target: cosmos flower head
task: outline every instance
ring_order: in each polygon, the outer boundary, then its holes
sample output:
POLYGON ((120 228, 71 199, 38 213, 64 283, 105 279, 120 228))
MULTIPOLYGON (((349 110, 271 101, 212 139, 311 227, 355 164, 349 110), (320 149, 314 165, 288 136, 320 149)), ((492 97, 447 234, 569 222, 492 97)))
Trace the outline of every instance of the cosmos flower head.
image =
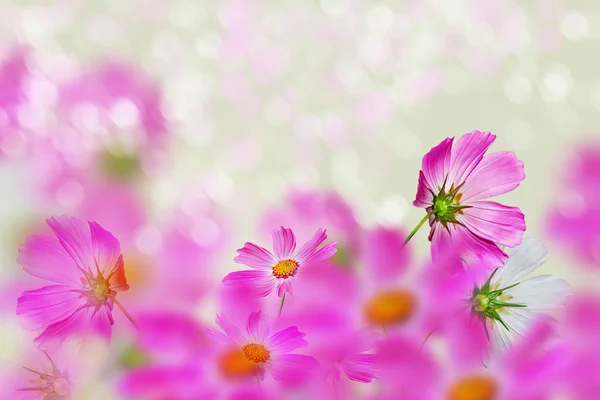
POLYGON ((454 138, 447 138, 423 157, 422 166, 419 176, 416 198, 413 203, 417 207, 426 208, 427 214, 407 239, 407 242, 425 222, 429 221, 431 249, 432 256, 436 258, 457 240, 466 243, 465 258, 484 258, 494 266, 501 266, 506 255, 497 245, 513 247, 520 243, 525 229, 524 216, 518 208, 506 206, 486 199, 509 192, 517 187, 524 178, 523 165, 512 152, 485 153, 497 137, 489 132, 474 131, 463 136, 453 145, 454 138))
POLYGON ((262 381, 266 375, 270 375, 276 380, 291 384, 297 384, 305 380, 318 365, 314 358, 306 355, 291 353, 297 349, 307 346, 308 342, 304 338, 305 334, 299 331, 296 326, 291 326, 271 334, 270 320, 259 311, 250 314, 247 321, 245 334, 224 315, 218 315, 216 321, 220 330, 209 328, 207 331, 208 335, 215 343, 227 346, 229 350, 229 356, 224 361, 223 367, 229 371, 234 371, 238 374, 243 371, 255 376, 262 381))
POLYGON ((543 265, 546 260, 548 252, 544 243, 534 238, 526 238, 521 245, 507 251, 509 256, 504 266, 493 270, 483 285, 474 287, 469 301, 472 313, 482 321, 486 329, 491 328, 495 351, 501 353, 509 349, 513 335, 524 336, 529 327, 541 311, 557 310, 564 306, 568 297, 571 293, 571 288, 567 282, 552 275, 541 275, 525 279, 530 274, 543 265))
POLYGON ((27 381, 18 383, 15 392, 15 396, 20 396, 24 399, 63 400, 68 400, 72 399, 72 385, 67 371, 58 367, 52 358, 47 352, 43 352, 45 359, 43 363, 37 363, 41 366, 39 370, 28 366, 23 366, 23 368, 28 374, 27 381))
POLYGON ((327 239, 326 230, 318 229, 313 238, 303 245, 300 250, 296 251, 296 238, 293 231, 288 228, 281 227, 272 231, 274 254, 255 244, 247 242, 243 248, 237 250, 239 255, 233 261, 250 266, 254 270, 232 272, 224 278, 223 283, 228 286, 245 286, 248 290, 252 290, 257 296, 267 296, 276 286, 278 296, 282 297, 288 293, 292 293, 293 282, 301 276, 304 269, 311 265, 319 264, 329 259, 336 251, 336 243, 330 243, 321 248, 318 247, 327 239))
POLYGON ((25 291, 18 300, 17 312, 24 327, 30 330, 43 330, 35 340, 41 344, 52 339, 64 340, 70 335, 90 332, 94 332, 109 340, 114 322, 112 314, 113 306, 117 305, 133 324, 133 320, 116 298, 118 292, 126 291, 129 287, 126 281, 123 258, 120 252, 120 244, 114 236, 95 222, 85 223, 74 217, 62 216, 49 218, 47 223, 56 237, 38 235, 30 236, 20 248, 18 261, 27 273, 50 283, 36 290, 25 291))

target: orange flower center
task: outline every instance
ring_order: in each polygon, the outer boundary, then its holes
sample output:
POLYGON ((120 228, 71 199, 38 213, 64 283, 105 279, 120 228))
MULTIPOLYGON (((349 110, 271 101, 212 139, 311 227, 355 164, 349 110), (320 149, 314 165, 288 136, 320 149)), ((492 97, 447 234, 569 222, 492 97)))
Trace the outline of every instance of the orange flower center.
POLYGON ((242 348, 244 354, 248 360, 253 362, 259 364, 266 362, 270 357, 270 353, 263 345, 257 344, 252 343, 245 346, 242 348))
POLYGON ((497 384, 492 378, 486 375, 475 375, 461 378, 450 387, 447 393, 447 400, 492 400, 496 398, 497 390, 497 384))
POLYGON ((127 259, 126 272, 125 270, 126 279, 129 285, 134 289, 139 288, 143 288, 145 284, 149 278, 149 265, 144 258, 138 257, 128 257, 127 259))
POLYGON ((366 304, 364 310, 367 321, 374 325, 384 326, 402 323, 406 321, 412 316, 416 303, 414 295, 408 291, 399 289, 380 292, 371 297, 366 304))
POLYGON ((259 369, 259 365, 247 357, 244 351, 238 348, 234 348, 224 352, 219 361, 219 370, 224 377, 231 378, 242 378, 252 376, 254 376, 259 369))
POLYGON ((96 284, 94 290, 94 294, 97 300, 102 301, 106 300, 107 297, 109 297, 109 288, 108 283, 107 281, 103 279, 99 279, 96 284))
POLYGON ((283 260, 278 262, 273 268, 273 275, 278 278, 283 279, 290 278, 288 277, 294 276, 300 265, 294 260, 289 259, 287 260, 283 260))

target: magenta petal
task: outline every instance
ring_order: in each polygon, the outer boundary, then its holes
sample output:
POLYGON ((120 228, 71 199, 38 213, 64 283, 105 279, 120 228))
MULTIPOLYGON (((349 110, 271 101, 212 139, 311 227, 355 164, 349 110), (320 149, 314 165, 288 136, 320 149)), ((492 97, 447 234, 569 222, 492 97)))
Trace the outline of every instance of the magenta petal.
POLYGON ((413 202, 413 206, 425 208, 431 206, 433 202, 433 196, 430 188, 426 180, 422 171, 419 171, 419 175, 417 191, 416 197, 413 202))
POLYGON ((265 249, 252 243, 246 242, 243 248, 237 250, 238 256, 234 258, 234 262, 246 265, 252 268, 264 269, 273 267, 277 262, 271 253, 265 249))
POLYGON ((318 366, 317 361, 312 357, 304 355, 290 354, 286 354, 282 355, 274 355, 267 367, 269 372, 275 380, 290 384, 298 384, 304 382, 311 377, 318 366))
POLYGON ((346 358, 341 364, 342 368, 349 379, 353 381, 368 383, 372 381, 376 377, 375 373, 377 368, 377 356, 373 354, 359 354, 355 355, 352 355, 346 358))
MULTIPOLYGON (((507 256, 495 243, 478 236, 468 229, 464 227, 452 224, 450 225, 451 233, 450 243, 455 245, 458 243, 462 247, 464 247, 465 255, 462 257, 468 262, 474 260, 469 260, 469 258, 476 258, 485 262, 491 267, 502 267, 507 256)), ((442 232, 447 232, 444 228, 442 232)), ((433 240, 432 242, 432 249, 433 247, 433 240)))
POLYGON ((77 264, 80 268, 94 268, 92 244, 91 244, 89 228, 80 220, 77 218, 66 216, 48 218, 47 222, 58 238, 60 243, 77 264))
POLYGON ((91 325, 92 331, 106 340, 110 340, 112 331, 112 326, 114 322, 111 311, 107 306, 103 306, 95 309, 91 316, 91 325))
POLYGON ((237 327, 229 321, 229 320, 224 314, 219 314, 216 319, 216 323, 222 330, 225 335, 234 343, 238 345, 241 345, 245 343, 245 338, 237 327))
POLYGON ((450 167, 452 142, 453 144, 453 138, 447 138, 438 145, 434 147, 423 157, 422 164, 422 169, 425 180, 428 186, 436 193, 441 189, 443 185, 450 167))
POLYGON ((275 254, 278 260, 283 260, 290 259, 294 250, 296 246, 296 239, 294 234, 292 230, 288 228, 280 227, 280 229, 276 229, 272 231, 273 246, 275 254))
POLYGON ((50 341, 62 341, 73 334, 80 333, 84 333, 89 331, 90 327, 91 312, 92 308, 88 306, 82 306, 66 318, 49 325, 35 340, 41 346, 50 341))
POLYGON ((193 363, 180 365, 154 366, 145 367, 124 373, 119 384, 119 390, 121 394, 128 396, 141 396, 144 398, 148 397, 153 399, 164 398, 189 399, 197 397, 186 397, 191 395, 190 382, 201 382, 203 377, 200 370, 197 366, 197 360, 193 363))
POLYGON ((368 231, 365 236, 364 253, 365 265, 369 272, 369 276, 372 280, 383 281, 396 278, 400 276, 408 266, 409 260, 409 254, 408 247, 403 245, 406 234, 398 230, 387 228, 376 228, 368 231))
POLYGON ((456 143, 452 149, 450 168, 448 174, 448 183, 457 186, 466 180, 469 175, 477 166, 481 161, 485 153, 497 137, 489 132, 481 132, 476 130, 470 133, 463 135, 456 143))
POLYGON ((268 295, 274 289, 276 282, 276 278, 269 271, 249 270, 244 271, 238 271, 230 273, 223 279, 223 284, 227 286, 237 286, 246 288, 253 296, 263 297, 268 295))
POLYGON ((173 358, 183 358, 192 354, 201 343, 204 332, 192 317, 182 313, 152 311, 137 317, 137 322, 140 329, 138 343, 143 350, 156 354, 170 356, 173 358))
POLYGON ((256 312, 252 312, 249 317, 247 322, 246 329, 248 334, 254 342, 259 343, 263 343, 269 334, 269 322, 267 317, 260 311, 256 312))
POLYGON ((117 266, 117 261, 121 254, 119 241, 109 232, 95 222, 89 222, 89 226, 91 234, 92 253, 99 268, 105 277, 111 276, 111 274, 117 266))
POLYGON ((280 331, 276 333, 269 339, 269 343, 268 348, 276 353, 284 353, 292 351, 299 348, 307 346, 308 342, 304 340, 305 334, 301 332, 299 332, 297 327, 293 326, 280 331))
POLYGON ((317 248, 325 241, 327 237, 326 230, 318 229, 312 239, 305 243, 299 251, 295 256, 296 261, 297 261, 301 264, 314 253, 317 248))
POLYGON ((24 328, 30 330, 41 329, 65 319, 69 317, 85 304, 85 300, 82 300, 79 292, 73 291, 71 287, 60 285, 49 285, 36 290, 28 291, 24 292, 18 300, 17 309, 17 313, 21 318, 21 322, 24 328))
POLYGON ((484 239, 510 247, 513 247, 521 243, 523 234, 526 228, 524 215, 518 208, 514 207, 505 206, 495 202, 482 201, 470 204, 473 207, 462 210, 464 214, 459 216, 459 221, 463 223, 466 227, 476 235, 484 239))
POLYGON ((26 272, 36 277, 58 283, 65 284, 74 284, 78 285, 81 274, 74 261, 55 238, 37 235, 28 237, 24 244, 19 249, 18 262, 26 272))
POLYGON ((519 186, 520 182, 525 178, 523 162, 517 159, 513 152, 496 152, 484 156, 481 162, 473 171, 469 176, 467 182, 463 188, 463 192, 462 201, 466 203, 470 201, 481 200, 509 192, 519 186))

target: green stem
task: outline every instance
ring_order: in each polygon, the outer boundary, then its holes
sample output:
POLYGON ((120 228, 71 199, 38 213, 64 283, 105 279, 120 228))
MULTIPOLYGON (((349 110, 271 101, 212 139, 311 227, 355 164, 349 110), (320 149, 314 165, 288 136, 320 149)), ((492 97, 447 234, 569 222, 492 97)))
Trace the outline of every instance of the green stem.
POLYGON ((433 209, 432 211, 427 214, 419 223, 408 236, 405 240, 404 243, 405 246, 409 241, 417 232, 423 225, 434 213, 433 209))
POLYGON ((285 292, 282 297, 282 300, 280 306, 278 317, 282 316, 281 315, 281 314, 285 300, 286 294, 285 292))

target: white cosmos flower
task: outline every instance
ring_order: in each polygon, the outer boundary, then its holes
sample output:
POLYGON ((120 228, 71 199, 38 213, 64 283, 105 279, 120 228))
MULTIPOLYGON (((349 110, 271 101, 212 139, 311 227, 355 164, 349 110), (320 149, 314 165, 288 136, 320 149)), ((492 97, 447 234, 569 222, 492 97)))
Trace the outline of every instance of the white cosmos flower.
POLYGON ((544 243, 534 238, 525 238, 521 245, 506 251, 509 256, 504 266, 495 270, 489 277, 483 287, 475 287, 471 300, 472 308, 482 319, 487 327, 491 327, 494 347, 497 352, 504 352, 509 348, 511 340, 514 335, 523 336, 531 323, 540 312, 554 310, 562 308, 571 292, 570 285, 564 280, 560 279, 553 275, 541 275, 524 279, 543 264, 547 258, 548 251, 544 243))

